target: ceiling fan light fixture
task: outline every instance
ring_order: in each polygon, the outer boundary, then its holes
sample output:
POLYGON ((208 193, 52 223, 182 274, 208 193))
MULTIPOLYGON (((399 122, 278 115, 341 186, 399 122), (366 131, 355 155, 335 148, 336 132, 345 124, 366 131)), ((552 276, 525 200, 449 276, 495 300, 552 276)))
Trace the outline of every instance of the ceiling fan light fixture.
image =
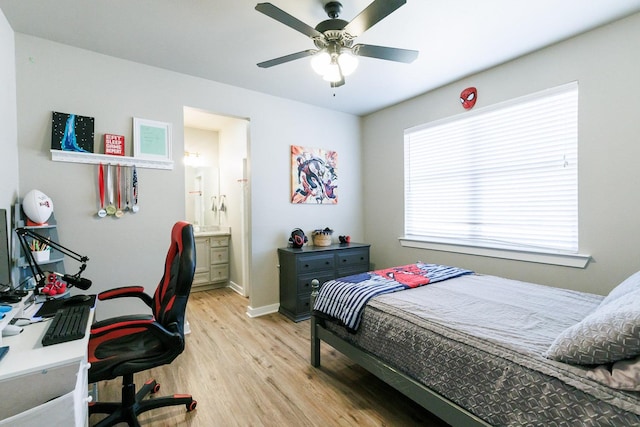
POLYGON ((342 72, 342 76, 348 76, 352 74, 356 69, 358 65, 358 61, 357 57, 347 50, 343 50, 340 54, 338 58, 338 63, 342 72))
POLYGON ((326 81, 334 83, 341 81, 344 78, 341 72, 340 67, 337 62, 331 62, 322 78, 326 81))
POLYGON ((345 77, 354 72, 358 63, 357 56, 367 57, 398 62, 409 63, 416 59, 418 51, 381 46, 362 44, 353 45, 353 40, 406 3, 406 0, 374 0, 352 20, 348 22, 338 18, 342 7, 339 1, 323 0, 324 8, 329 18, 319 23, 315 28, 310 26, 270 3, 258 3, 254 8, 259 12, 305 35, 311 39, 317 49, 309 49, 256 64, 263 69, 312 55, 311 64, 316 73, 322 75, 325 81, 331 82, 331 88, 345 85, 345 77))
POLYGON ((322 50, 313 56, 311 60, 311 65, 314 71, 318 74, 324 76, 328 69, 331 64, 331 56, 326 50, 322 50))

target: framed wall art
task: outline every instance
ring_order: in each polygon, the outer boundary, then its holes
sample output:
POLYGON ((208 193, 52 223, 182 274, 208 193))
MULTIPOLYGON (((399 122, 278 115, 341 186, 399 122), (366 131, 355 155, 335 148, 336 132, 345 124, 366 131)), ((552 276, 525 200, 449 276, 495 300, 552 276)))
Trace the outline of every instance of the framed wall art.
POLYGON ((171 160, 171 142, 172 124, 168 123, 137 118, 133 118, 133 124, 134 130, 133 134, 134 140, 134 157, 143 159, 164 160, 171 160))
POLYGON ((95 119, 90 117, 58 112, 52 112, 52 128, 51 149, 57 150, 93 153, 94 147, 94 127, 95 119))
POLYGON ((338 204, 338 199, 337 192, 338 184, 337 161, 337 152, 323 149, 298 146, 291 146, 291 203, 298 204, 338 204))

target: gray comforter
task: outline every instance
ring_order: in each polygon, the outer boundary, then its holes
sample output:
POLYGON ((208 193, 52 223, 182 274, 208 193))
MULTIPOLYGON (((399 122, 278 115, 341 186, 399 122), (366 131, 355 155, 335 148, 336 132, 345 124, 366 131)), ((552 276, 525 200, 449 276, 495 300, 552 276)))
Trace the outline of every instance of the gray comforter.
POLYGON ((615 390, 592 380, 586 374, 590 367, 576 366, 550 360, 544 357, 545 352, 558 334, 568 327, 578 322, 597 307, 603 297, 574 291, 521 282, 492 276, 473 275, 377 297, 371 300, 363 312, 361 325, 357 334, 350 334, 335 324, 330 328, 356 345, 374 354, 439 393, 494 425, 585 426, 640 426, 640 393, 615 390))

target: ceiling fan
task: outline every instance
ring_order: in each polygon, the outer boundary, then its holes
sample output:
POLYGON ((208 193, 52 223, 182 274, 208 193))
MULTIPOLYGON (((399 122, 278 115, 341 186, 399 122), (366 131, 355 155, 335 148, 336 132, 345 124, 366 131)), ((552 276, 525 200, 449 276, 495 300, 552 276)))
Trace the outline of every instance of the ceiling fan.
POLYGON ((255 6, 256 10, 304 34, 312 39, 317 49, 309 49, 256 64, 262 68, 266 68, 309 56, 313 56, 311 63, 314 70, 323 76, 325 80, 330 82, 331 87, 339 87, 345 83, 344 77, 354 71, 357 66, 357 56, 361 56, 406 63, 414 61, 418 55, 419 51, 364 44, 353 44, 354 39, 406 3, 406 0, 375 0, 350 22, 338 18, 342 8, 341 2, 335 1, 328 1, 323 8, 330 18, 321 22, 314 28, 299 20, 270 3, 260 3, 255 6))

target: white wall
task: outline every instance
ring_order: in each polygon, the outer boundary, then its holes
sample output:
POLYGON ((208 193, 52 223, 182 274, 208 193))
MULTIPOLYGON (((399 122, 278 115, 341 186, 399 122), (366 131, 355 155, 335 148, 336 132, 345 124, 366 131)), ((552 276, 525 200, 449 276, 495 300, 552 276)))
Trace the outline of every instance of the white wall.
POLYGON ((363 119, 363 130, 365 235, 372 246, 372 257, 378 268, 417 260, 463 266, 484 273, 604 294, 627 276, 640 269, 637 244, 640 239, 640 222, 637 214, 640 210, 640 169, 637 162, 640 157, 640 108, 637 101, 637 83, 640 71, 640 13, 628 18, 438 89, 424 95, 370 115, 363 119), (468 86, 478 87, 478 100, 475 109, 575 80, 579 82, 579 220, 580 253, 592 254, 593 260, 586 269, 579 269, 399 247, 398 239, 403 233, 403 129, 464 112, 458 100, 461 91, 468 86))
MULTIPOLYGON (((0 103, 0 208, 7 210, 8 227, 11 227, 11 207, 15 202, 18 194, 19 178, 18 160, 16 86, 15 77, 15 49, 14 34, 2 11, 0 11, 0 65, 0 103)), ((11 236, 9 244, 13 246, 20 244, 11 236)), ((18 279, 18 272, 16 268, 13 272, 14 284, 18 279)))
POLYGON ((243 197, 248 196, 248 192, 244 191, 247 184, 243 182, 243 159, 247 158, 247 150, 249 122, 241 119, 228 119, 224 123, 220 131, 219 153, 220 157, 220 195, 225 195, 226 212, 218 212, 221 219, 225 225, 230 227, 232 231, 230 242, 230 265, 229 278, 232 287, 237 290, 246 290, 248 283, 243 283, 242 270, 242 262, 243 258, 242 249, 247 236, 243 236, 243 197))
MULTIPOLYGON (((358 117, 314 107, 242 89, 110 57, 16 33, 16 52, 20 178, 20 194, 36 187, 53 198, 60 236, 64 244, 91 258, 85 276, 95 281, 91 291, 99 291, 122 284, 137 283, 152 291, 160 278, 171 225, 185 216, 184 168, 180 159, 184 150, 183 105, 234 117, 248 117, 251 121, 250 163, 251 167, 251 284, 250 307, 255 309, 277 305, 279 298, 276 248, 286 245, 291 228, 299 227, 309 230, 328 223, 341 233, 347 231, 357 240, 363 240, 360 162, 360 133, 358 117), (96 117, 96 138, 106 132, 123 134, 130 144, 132 116, 173 123, 173 154, 175 166, 172 171, 140 169, 140 213, 119 219, 97 219, 97 167, 92 165, 52 162, 49 155, 51 110, 96 117), (289 145, 301 144, 338 150, 342 166, 340 204, 336 206, 297 206, 289 204, 289 145)), ((102 306, 98 317, 112 315, 123 308, 102 306)), ((78 265, 68 261, 67 271, 74 272, 78 265)))
POLYGON ((14 33, 1 10, 0 13, 0 65, 0 111, 0 150, 1 154, 0 159, 0 208, 7 209, 9 214, 17 196, 18 186, 18 157, 16 103, 15 60, 14 33))

